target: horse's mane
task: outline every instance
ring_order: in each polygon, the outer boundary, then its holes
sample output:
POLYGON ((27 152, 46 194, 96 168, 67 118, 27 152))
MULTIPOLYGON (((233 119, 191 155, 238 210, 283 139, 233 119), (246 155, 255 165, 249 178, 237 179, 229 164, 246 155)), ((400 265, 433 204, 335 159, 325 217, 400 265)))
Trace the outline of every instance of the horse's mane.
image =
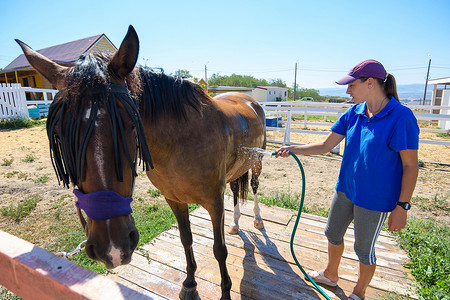
POLYGON ((203 89, 198 85, 180 77, 170 76, 163 73, 155 72, 148 68, 140 67, 139 70, 142 87, 141 102, 141 111, 142 117, 150 118, 151 122, 156 122, 160 116, 169 114, 177 119, 182 119, 186 120, 187 117, 186 104, 201 113, 203 104, 208 101, 209 97, 203 89))

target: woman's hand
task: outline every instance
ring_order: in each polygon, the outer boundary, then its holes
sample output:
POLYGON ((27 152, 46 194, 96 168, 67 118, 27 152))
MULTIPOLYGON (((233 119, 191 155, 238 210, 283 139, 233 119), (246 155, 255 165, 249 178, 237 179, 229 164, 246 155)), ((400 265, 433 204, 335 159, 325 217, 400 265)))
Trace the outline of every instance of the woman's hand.
POLYGON ((276 156, 275 157, 277 158, 281 156, 282 157, 288 157, 290 152, 291 147, 289 146, 284 146, 282 147, 281 147, 274 152, 276 152, 276 156))
POLYGON ((397 232, 404 228, 406 226, 407 218, 407 211, 402 208, 403 207, 397 206, 396 207, 391 213, 388 220, 388 230, 390 231, 397 232))

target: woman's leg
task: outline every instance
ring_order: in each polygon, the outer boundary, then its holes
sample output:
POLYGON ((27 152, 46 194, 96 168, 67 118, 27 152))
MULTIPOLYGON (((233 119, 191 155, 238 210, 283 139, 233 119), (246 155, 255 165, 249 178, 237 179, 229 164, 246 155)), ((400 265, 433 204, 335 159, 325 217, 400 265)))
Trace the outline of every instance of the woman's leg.
POLYGON ((328 239, 328 262, 323 275, 333 282, 337 282, 339 278, 338 273, 338 269, 344 249, 344 242, 343 238, 348 226, 353 219, 353 203, 342 192, 336 191, 330 207, 330 211, 325 230, 325 233, 328 239))
POLYGON ((342 242, 342 243, 338 245, 333 245, 335 244, 328 243, 328 263, 324 271, 324 276, 334 282, 337 282, 339 278, 338 274, 338 270, 344 249, 344 242, 342 242))
POLYGON ((365 294, 366 290, 369 285, 374 274, 376 269, 376 264, 368 265, 362 264, 364 263, 359 262, 359 269, 358 280, 356 285, 354 288, 352 293, 356 295, 362 299, 364 299, 365 294))
POLYGON ((354 216, 355 244, 354 248, 359 260, 359 271, 357 283, 353 290, 353 294, 354 294, 363 299, 367 288, 368 287, 376 269, 375 244, 388 213, 368 210, 355 205, 354 216))

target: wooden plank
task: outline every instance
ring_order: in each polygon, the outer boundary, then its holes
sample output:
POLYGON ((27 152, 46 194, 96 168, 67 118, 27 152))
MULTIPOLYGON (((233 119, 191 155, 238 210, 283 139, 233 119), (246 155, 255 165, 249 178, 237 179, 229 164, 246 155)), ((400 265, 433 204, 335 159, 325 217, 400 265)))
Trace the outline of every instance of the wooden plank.
MULTIPOLYGON (((273 272, 263 272, 257 269, 246 268, 242 261, 243 256, 238 258, 238 263, 233 263, 231 255, 227 261, 228 270, 233 283, 232 290, 237 293, 255 299, 263 299, 262 295, 271 295, 272 299, 293 299, 299 294, 303 295, 298 299, 316 299, 317 295, 312 289, 304 285, 300 288, 288 288, 292 286, 288 282, 281 280, 273 272)), ((145 248, 153 257, 163 264, 178 267, 177 264, 184 261, 184 250, 181 245, 175 245, 173 238, 167 239, 160 239, 152 245, 146 245, 145 248)), ((198 267, 196 274, 196 278, 200 278, 215 283, 220 283, 221 280, 217 262, 212 252, 212 247, 208 247, 197 245, 194 249, 196 259, 198 267)), ((295 283, 303 281, 301 280, 296 280, 295 283)))
MULTIPOLYGON (((172 299, 176 297, 181 289, 182 283, 186 276, 186 272, 170 265, 161 263, 153 253, 149 253, 150 260, 147 259, 147 255, 143 256, 139 254, 134 254, 130 265, 120 267, 118 270, 119 276, 133 278, 134 283, 145 288, 150 288, 155 292, 165 297, 172 299), (152 277, 156 277, 161 278, 155 282, 158 282, 162 279, 166 280, 168 283, 174 286, 174 292, 169 295, 166 289, 163 289, 159 286, 152 286, 152 277), (138 276, 131 275, 132 269, 136 269, 139 272, 146 275, 138 276), (124 273, 121 269, 128 269, 129 274, 124 273)), ((212 282, 197 276, 196 279, 198 284, 197 289, 202 299, 216 299, 221 293, 220 282, 212 282)), ((185 266, 185 261, 184 252, 181 248, 181 252, 174 255, 177 264, 185 266)), ((232 299, 239 299, 240 296, 236 293, 232 291, 231 294, 232 299)))
MULTIPOLYGON (((248 233, 241 231, 238 236, 227 236, 227 247, 229 254, 227 263, 231 264, 235 261, 232 255, 238 257, 238 265, 244 265, 251 268, 251 264, 242 262, 242 257, 247 257, 249 252, 251 253, 251 258, 254 259, 261 256, 260 262, 257 263, 258 269, 265 268, 261 266, 267 265, 264 271, 277 273, 282 278, 279 274, 285 271, 297 273, 295 281, 299 282, 303 280, 303 276, 291 257, 288 243, 269 239, 258 241, 258 237, 254 236, 254 232, 248 233)), ((298 258, 303 266, 305 270, 310 270, 323 268, 323 262, 326 261, 327 255, 325 251, 319 252, 317 250, 305 249, 300 249, 297 254, 298 258)), ((339 286, 344 290, 351 291, 357 279, 357 264, 355 260, 350 261, 343 259, 341 265, 341 279, 339 286)), ((387 280, 393 281, 388 290, 394 291, 402 293, 406 292, 404 285, 397 283, 405 276, 399 271, 396 277, 395 272, 382 272, 387 277, 381 281, 374 278, 373 291, 368 291, 368 295, 378 290, 378 286, 387 280)), ((195 233, 194 242, 194 251, 204 254, 211 251, 213 242, 212 238, 204 238, 196 229, 192 229, 195 233)), ((170 238, 171 244, 176 243, 176 239, 170 238)), ((289 278, 284 278, 283 282, 289 281, 289 278)), ((179 248, 180 253, 183 253, 183 249, 179 248)), ((170 247, 178 247, 175 244, 170 247)), ((159 240, 156 244, 162 243, 159 240)), ((377 272, 377 276, 382 273, 377 272)))
POLYGON ((103 299, 107 300, 112 299, 151 299, 151 298, 130 289, 123 285, 87 270, 63 258, 54 255, 30 243, 2 231, 0 231, 0 284, 24 299, 103 299))
MULTIPOLYGON (((388 290, 399 291, 403 294, 406 293, 405 284, 397 284, 405 281, 405 270, 401 265, 404 261, 401 257, 396 260, 391 258, 396 253, 386 253, 383 251, 377 251, 378 261, 378 267, 376 275, 372 282, 374 288, 385 286, 386 279, 395 282, 387 286, 388 290)), ((295 249, 299 251, 297 254, 299 260, 303 260, 301 263, 305 265, 312 266, 312 269, 323 268, 323 263, 327 258, 327 244, 326 239, 323 235, 323 231, 314 235, 320 236, 323 241, 322 245, 315 244, 314 236, 309 238, 304 238, 306 231, 301 233, 303 238, 295 238, 295 249)), ((261 240, 267 239, 266 235, 270 235, 272 242, 278 246, 278 251, 283 253, 281 257, 277 253, 273 253, 274 246, 261 246, 268 249, 258 249, 267 255, 271 255, 279 259, 286 257, 289 262, 293 264, 290 253, 289 244, 289 239, 285 236, 278 234, 273 237, 273 234, 268 232, 268 226, 272 231, 274 226, 279 226, 275 224, 266 223, 266 230, 263 234, 251 232, 252 235, 261 240), (286 243, 283 246, 282 242, 286 243)), ((357 258, 354 253, 352 245, 348 245, 341 264, 342 273, 340 278, 355 282, 357 279, 357 258)), ((191 223, 199 228, 192 230, 204 236, 212 236, 212 233, 208 226, 208 222, 203 219, 198 219, 192 218, 191 223)), ((239 241, 235 244, 236 240, 236 236, 227 236, 227 245, 232 245, 240 248, 239 241)), ((242 219, 242 223, 252 223, 248 220, 242 219)))

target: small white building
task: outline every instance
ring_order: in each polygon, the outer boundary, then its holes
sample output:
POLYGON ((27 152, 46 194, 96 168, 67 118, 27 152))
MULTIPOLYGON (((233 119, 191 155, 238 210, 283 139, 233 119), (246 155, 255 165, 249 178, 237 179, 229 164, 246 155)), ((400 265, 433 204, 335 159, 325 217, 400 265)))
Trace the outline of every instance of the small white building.
MULTIPOLYGON (((428 84, 433 84, 434 86, 432 96, 432 100, 431 102, 433 106, 450 106, 450 77, 446 77, 448 78, 443 78, 431 80, 428 81, 428 84)), ((450 121, 439 121, 438 126, 449 131, 450 127, 450 121)), ((450 114, 450 109, 441 109, 441 114, 450 114)), ((434 113, 439 113, 438 111, 434 113)))
POLYGON ((286 101, 288 98, 288 88, 285 88, 273 86, 256 86, 253 90, 253 98, 259 102, 263 102, 282 101, 286 101))

